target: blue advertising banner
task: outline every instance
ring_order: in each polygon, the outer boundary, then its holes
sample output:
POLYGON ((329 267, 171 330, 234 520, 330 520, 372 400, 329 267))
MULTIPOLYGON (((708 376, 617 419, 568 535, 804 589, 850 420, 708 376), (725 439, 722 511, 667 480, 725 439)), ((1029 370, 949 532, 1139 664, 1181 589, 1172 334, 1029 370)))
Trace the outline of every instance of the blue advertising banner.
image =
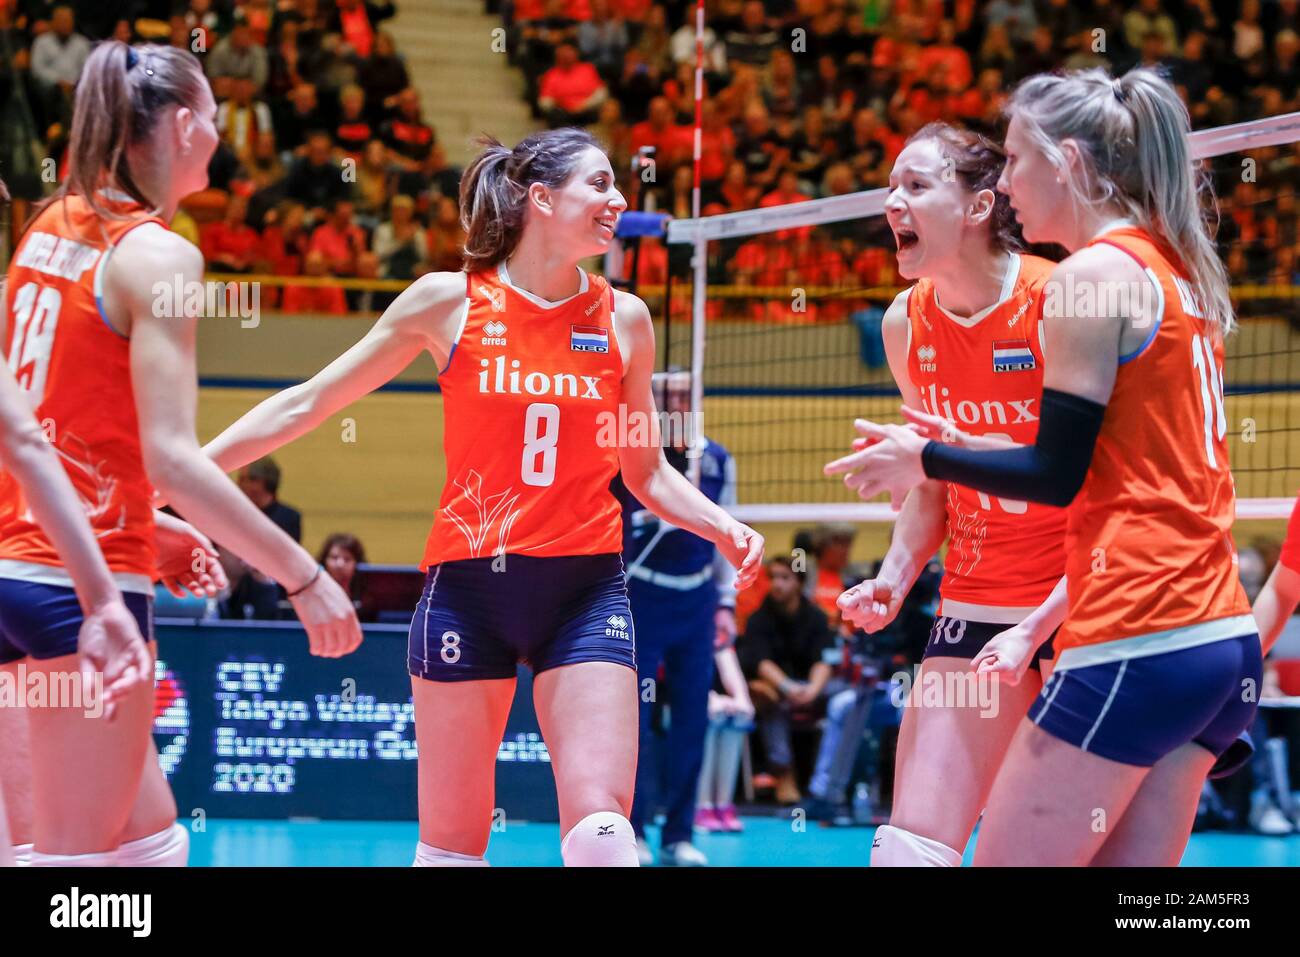
MULTIPOLYGON (((154 735, 160 762, 174 790, 182 819, 201 809, 206 816, 244 818, 415 819, 417 815, 417 750, 410 678, 405 668, 406 626, 365 625, 365 640, 357 651, 341 660, 312 657, 302 627, 292 622, 162 620, 157 620, 158 656, 154 735)), ((542 741, 532 704, 532 673, 520 667, 514 703, 497 757, 496 806, 510 820, 557 821, 558 811, 549 754, 542 741)), ((456 736, 456 727, 439 732, 456 736)))

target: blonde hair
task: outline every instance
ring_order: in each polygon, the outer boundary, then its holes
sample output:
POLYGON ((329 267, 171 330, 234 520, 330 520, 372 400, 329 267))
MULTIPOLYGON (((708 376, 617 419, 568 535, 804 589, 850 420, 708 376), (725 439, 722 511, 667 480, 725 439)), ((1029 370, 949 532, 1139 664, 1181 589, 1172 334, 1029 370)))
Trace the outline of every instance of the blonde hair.
POLYGON ((1062 171, 1079 207, 1113 202, 1142 228, 1163 239, 1172 249, 1199 292, 1206 318, 1225 337, 1235 328, 1227 271, 1212 239, 1207 214, 1216 210, 1209 174, 1193 165, 1189 147, 1190 119, 1186 107, 1172 85, 1153 68, 1136 68, 1116 79, 1100 68, 1029 77, 1016 88, 1006 108, 1007 116, 1018 117, 1037 146, 1062 171), (1083 154, 1085 168, 1083 183, 1071 175, 1059 142, 1074 139, 1083 154))

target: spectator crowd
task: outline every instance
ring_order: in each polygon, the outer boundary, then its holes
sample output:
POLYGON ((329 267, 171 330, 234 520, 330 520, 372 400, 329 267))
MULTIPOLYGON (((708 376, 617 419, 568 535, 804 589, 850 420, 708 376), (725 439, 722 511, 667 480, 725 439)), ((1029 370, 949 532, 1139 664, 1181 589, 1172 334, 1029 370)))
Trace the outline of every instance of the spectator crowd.
MULTIPOLYGON (((202 60, 218 103, 216 122, 222 140, 209 168, 210 189, 189 198, 171 226, 201 247, 212 271, 407 281, 431 270, 459 270, 462 238, 457 211, 459 171, 449 166, 435 129, 423 119, 421 101, 392 35, 382 27, 396 10, 388 0, 132 0, 122 4, 52 3, 47 0, 0 0, 0 105, 6 137, 0 137, 0 161, 18 202, 13 219, 22 223, 26 204, 50 189, 23 156, 34 141, 62 177, 75 84, 94 41, 105 38, 187 47, 202 60)), ((378 309, 390 298, 328 285, 265 289, 263 304, 289 312, 341 313, 351 309, 378 309)))
MULTIPOLYGON (((213 268, 227 272, 398 280, 461 266, 457 169, 450 166, 386 22, 396 12, 390 0, 134 0, 115 5, 43 0, 0 0, 0 110, 4 110, 0 157, 20 206, 47 191, 29 146, 63 166, 74 85, 93 41, 103 37, 184 45, 202 58, 219 104, 220 147, 210 166, 211 189, 189 200, 173 225, 200 245, 213 268)), ((789 203, 880 187, 907 136, 931 120, 950 120, 995 134, 1008 91, 1028 74, 1063 67, 1159 65, 1169 71, 1199 128, 1300 110, 1300 0, 708 0, 705 34, 700 173, 704 214, 789 203)), ((695 60, 694 0, 485 0, 506 28, 508 58, 520 69, 535 117, 552 125, 587 124, 606 145, 632 203, 686 217, 691 211, 695 60), (633 176, 630 161, 643 147, 654 147, 654 169, 633 176)), ((717 247, 710 259, 710 281, 719 285, 861 289, 894 285, 892 243, 882 222, 868 220, 762 236, 717 247)), ((1222 210, 1219 241, 1234 281, 1291 285, 1299 279, 1296 192, 1300 176, 1300 145, 1255 150, 1249 176, 1235 153, 1214 164, 1222 210)), ((380 309, 392 296, 320 284, 267 290, 264 304, 290 313, 380 309)), ((710 301, 714 316, 841 322, 861 307, 849 298, 822 297, 796 317, 784 303, 710 301)), ((641 283, 662 283, 670 267, 670 251, 650 240, 635 259, 641 283)))
MULTIPOLYGON (((996 135, 1007 94, 1025 76, 1059 68, 1160 66, 1169 72, 1199 129, 1300 110, 1300 2, 1290 0, 707 0, 701 156, 702 212, 708 214, 790 203, 885 186, 894 159, 909 135, 931 120, 952 121, 996 135)), ((500 9, 536 115, 553 125, 588 123, 610 147, 614 165, 646 207, 690 216, 696 52, 693 0, 503 0, 500 9), (629 174, 631 158, 650 145, 657 161, 650 179, 629 174)), ((1214 165, 1223 215, 1218 238, 1235 282, 1293 284, 1298 280, 1296 192, 1300 179, 1300 144, 1253 151, 1254 171, 1243 176, 1242 155, 1230 153, 1214 165)), ((822 286, 860 289, 894 284, 892 242, 882 224, 858 222, 721 244, 710 258, 710 283, 761 287, 822 286)), ((853 310, 849 302, 791 317, 789 305, 751 302, 717 313, 742 318, 840 322, 853 310)), ((669 254, 653 246, 643 251, 636 267, 642 282, 662 282, 669 254)))

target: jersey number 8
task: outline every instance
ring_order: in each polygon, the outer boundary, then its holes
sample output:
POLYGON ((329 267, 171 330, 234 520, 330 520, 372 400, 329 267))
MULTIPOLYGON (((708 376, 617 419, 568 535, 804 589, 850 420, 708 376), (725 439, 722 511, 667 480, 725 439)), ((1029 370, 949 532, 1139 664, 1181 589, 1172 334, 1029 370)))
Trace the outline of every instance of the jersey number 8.
POLYGON ((555 475, 560 413, 558 406, 552 403, 532 403, 527 407, 525 424, 521 471, 522 481, 528 485, 538 487, 550 486, 555 481, 555 475))

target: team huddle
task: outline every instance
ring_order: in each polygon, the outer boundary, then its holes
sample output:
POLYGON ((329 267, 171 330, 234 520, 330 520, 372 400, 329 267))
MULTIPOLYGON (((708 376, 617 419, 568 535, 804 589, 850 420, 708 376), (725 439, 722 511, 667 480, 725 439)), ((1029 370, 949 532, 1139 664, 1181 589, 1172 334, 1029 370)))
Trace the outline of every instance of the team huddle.
MULTIPOLYGON (((533 134, 511 149, 489 139, 461 181, 466 266, 413 281, 360 341, 309 380, 266 399, 202 448, 195 437, 197 314, 159 316, 148 294, 157 281, 201 279, 202 255, 166 227, 182 198, 205 186, 216 106, 196 58, 183 50, 106 41, 92 52, 77 91, 67 179, 30 222, 8 272, 4 301, 6 371, 0 370, 0 665, 103 678, 105 715, 49 707, 0 718, 0 859, 47 866, 184 866, 189 843, 152 743, 152 586, 213 596, 225 585, 212 541, 231 550, 284 586, 316 655, 347 655, 363 638, 351 602, 330 576, 229 484, 226 474, 302 436, 430 353, 442 394, 447 475, 422 562, 426 585, 412 616, 407 653, 419 749, 419 866, 484 866, 494 807, 493 775, 521 661, 533 669, 536 713, 555 773, 565 865, 636 866, 632 810, 639 732, 635 628, 628 599, 615 475, 650 513, 713 544, 746 588, 762 565, 764 539, 703 494, 666 460, 655 423, 653 322, 645 303, 578 265, 608 249, 626 204, 601 146, 577 128, 533 134), (601 417, 621 411, 651 424, 646 442, 615 447, 599 440, 601 417), (158 495, 186 520, 156 509, 158 495)), ((839 597, 844 619, 870 632, 887 625, 929 558, 947 541, 942 598, 922 669, 1001 682, 999 709, 907 709, 899 740, 893 817, 874 837, 872 865, 957 865, 982 814, 976 864, 1176 864, 1185 848, 1202 782, 1245 761, 1262 658, 1257 626, 1237 578, 1222 376, 1224 338, 1233 328, 1225 273, 1202 222, 1185 107, 1165 79, 1142 68, 1115 80, 1100 70, 1027 79, 1010 102, 1005 146, 944 123, 914 133, 894 163, 886 212, 908 287, 886 311, 882 333, 907 425, 859 422, 853 451, 825 467, 866 499, 887 492, 900 514, 878 575, 839 597), (1053 307, 1052 287, 1114 282, 1145 288, 1127 314, 1053 307), (1060 263, 1028 253, 1025 243, 1063 246, 1060 263)))

